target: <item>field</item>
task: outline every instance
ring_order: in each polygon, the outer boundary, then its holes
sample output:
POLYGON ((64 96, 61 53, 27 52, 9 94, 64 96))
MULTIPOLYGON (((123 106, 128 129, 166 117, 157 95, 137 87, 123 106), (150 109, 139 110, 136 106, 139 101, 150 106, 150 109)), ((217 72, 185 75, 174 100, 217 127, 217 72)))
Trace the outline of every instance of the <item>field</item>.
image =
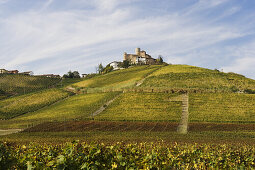
POLYGON ((239 122, 248 123, 248 122, 255 123, 255 94, 242 94, 226 93, 228 94, 220 93, 204 93, 200 94, 196 93, 196 94, 192 93, 194 94, 190 94, 190 115, 189 120, 193 122, 235 122, 239 122))
POLYGON ((110 73, 103 75, 98 76, 73 84, 74 87, 77 87, 87 89, 88 91, 99 90, 107 90, 111 89, 116 90, 121 90, 121 89, 135 86, 138 81, 144 78, 148 75, 163 66, 137 66, 135 67, 129 68, 127 69, 114 71, 110 73))
POLYGON ((9 94, 14 95, 20 94, 24 94, 53 87, 57 85, 61 80, 60 78, 55 78, 41 77, 22 75, 14 75, 4 74, 0 74, 0 90, 1 90, 9 94))
POLYGON ((232 73, 223 73, 216 70, 212 70, 186 65, 170 65, 168 66, 137 66, 85 79, 63 79, 55 88, 9 97, 2 91, 0 98, 0 119, 9 119, 0 121, 0 134, 2 129, 23 130, 22 132, 1 136, 0 141, 0 169, 64 169, 90 169, 158 169, 255 169, 255 154, 255 94, 237 93, 238 90, 255 89, 255 80, 245 78, 244 76, 232 73), (189 94, 189 121, 187 134, 178 134, 177 129, 180 124, 183 107, 182 95, 187 90, 189 94), (64 90, 76 91, 76 94, 70 93, 64 90))
POLYGON ((70 94, 68 93, 58 89, 50 89, 48 90, 44 90, 39 92, 31 93, 24 95, 22 95, 15 97, 8 98, 0 101, 0 119, 9 119, 26 113, 35 111, 41 108, 49 105, 66 97, 70 94))
POLYGON ((125 144, 119 143, 110 145, 100 144, 91 144, 75 142, 59 145, 43 145, 35 144, 14 146, 10 146, 4 143, 0 143, 0 148, 3 152, 0 158, 0 166, 6 169, 31 169, 34 167, 41 169, 49 168, 52 169, 70 169, 137 169, 170 169, 174 168, 179 169, 227 169, 231 168, 238 169, 242 169, 247 168, 251 169, 255 168, 254 161, 255 161, 254 154, 255 150, 254 146, 243 146, 221 145, 204 145, 190 144, 182 145, 175 143, 176 144, 167 145, 162 142, 146 144, 148 143, 125 144))
POLYGON ((125 121, 123 120, 140 121, 179 121, 181 112, 181 103, 177 101, 168 101, 172 98, 177 96, 177 94, 155 93, 124 93, 116 100, 103 112, 99 115, 94 118, 97 120, 120 120, 125 121))
POLYGON ((223 92, 234 92, 240 90, 251 89, 255 90, 255 80, 249 79, 244 77, 244 76, 233 73, 225 73, 213 70, 205 69, 197 67, 192 66, 180 65, 170 65, 161 68, 150 75, 144 82, 141 87, 161 88, 180 89, 191 89, 203 91, 208 92, 216 92, 214 91, 223 92))
POLYGON ((118 94, 118 92, 113 92, 115 93, 105 93, 85 94, 72 96, 64 100, 34 112, 31 112, 13 119, 6 121, 2 121, 0 127, 3 128, 24 128, 30 125, 33 125, 45 122, 54 121, 78 120, 85 119, 92 119, 92 114, 107 101, 110 100, 118 94))

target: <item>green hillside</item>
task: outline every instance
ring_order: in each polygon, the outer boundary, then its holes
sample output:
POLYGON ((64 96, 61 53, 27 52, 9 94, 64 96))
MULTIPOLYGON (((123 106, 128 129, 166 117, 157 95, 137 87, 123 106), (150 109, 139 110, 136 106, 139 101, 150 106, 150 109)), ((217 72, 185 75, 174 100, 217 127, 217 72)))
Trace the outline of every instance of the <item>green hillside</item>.
POLYGON ((104 105, 104 103, 110 100, 120 93, 116 92, 111 92, 113 93, 104 93, 84 94, 72 96, 64 100, 34 112, 31 112, 13 119, 6 121, 0 121, 0 123, 3 126, 0 125, 0 128, 5 128, 6 126, 11 127, 20 127, 26 127, 26 125, 42 123, 42 122, 57 121, 75 120, 90 119, 92 118, 92 113, 93 113, 102 106, 104 105))
POLYGON ((51 104, 68 96, 69 94, 70 93, 57 89, 51 89, 47 90, 44 90, 39 92, 31 93, 25 95, 21 95, 16 97, 13 97, 2 100, 0 100, 0 119, 8 119, 30 112, 37 110, 43 107, 51 104))
POLYGON ((55 78, 41 77, 24 75, 0 74, 0 91, 2 91, 11 95, 21 94, 25 94, 27 93, 36 91, 41 90, 55 86, 57 86, 55 85, 61 81, 61 79, 59 78, 55 78))
POLYGON ((143 121, 179 121, 181 113, 181 102, 175 101, 170 101, 170 99, 175 97, 179 94, 152 93, 124 93, 109 106, 104 112, 94 118, 97 120, 130 120, 134 121, 138 120, 143 121))
POLYGON ((189 120, 193 122, 249 122, 255 122, 255 94, 236 94, 230 93, 226 94, 222 93, 206 93, 198 94, 191 93, 190 96, 190 109, 189 107, 190 116, 189 120))
POLYGON ((149 76, 140 87, 148 88, 148 87, 158 89, 170 88, 175 89, 186 89, 208 92, 216 92, 214 91, 223 92, 234 92, 239 90, 243 90, 250 89, 255 90, 255 80, 249 79, 241 75, 233 73, 226 73, 220 72, 216 70, 211 70, 192 66, 184 65, 170 65, 161 68, 149 76))
MULTIPOLYGON (((0 121, 1 127, 23 127, 27 124, 54 121, 76 120, 91 119, 92 113, 119 94, 111 91, 126 90, 122 94, 101 113, 93 118, 97 120, 114 121, 156 121, 179 122, 181 117, 181 112, 182 108, 180 99, 176 100, 181 93, 175 93, 169 89, 182 89, 187 90, 192 89, 189 93, 189 112, 190 114, 189 121, 194 122, 255 122, 255 94, 238 94, 235 90, 255 89, 255 80, 245 78, 244 76, 232 73, 223 73, 216 70, 212 70, 186 65, 170 65, 166 66, 158 65, 151 66, 146 65, 142 66, 136 66, 102 75, 98 75, 92 78, 72 80, 67 79, 61 84, 64 86, 71 86, 89 93, 72 96, 64 100, 52 105, 51 104, 68 96, 68 93, 58 89, 47 90, 38 92, 0 100, 0 119, 14 118, 12 120, 0 121), (168 89, 164 93, 156 91, 158 89, 168 89), (136 87, 136 83, 141 83, 141 86, 136 87), (101 93, 101 91, 109 91, 106 93, 101 93)), ((29 79, 34 77, 26 77, 29 79)))
POLYGON ((163 66, 153 65, 151 66, 137 66, 126 69, 114 71, 110 73, 103 75, 98 76, 73 84, 74 87, 77 87, 86 89, 90 92, 92 92, 96 90, 112 90, 110 89, 116 90, 120 90, 124 88, 127 88, 134 87, 139 80, 141 80, 151 73, 163 66))

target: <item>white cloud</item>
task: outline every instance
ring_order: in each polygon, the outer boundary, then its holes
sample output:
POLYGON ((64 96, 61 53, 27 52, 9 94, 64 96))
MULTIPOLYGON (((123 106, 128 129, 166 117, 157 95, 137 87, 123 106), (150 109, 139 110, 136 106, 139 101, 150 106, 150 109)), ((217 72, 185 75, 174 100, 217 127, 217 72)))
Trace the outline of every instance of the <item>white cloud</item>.
MULTIPOLYGON (((164 15, 151 15, 149 11, 144 17, 139 16, 147 11, 135 5, 136 0, 99 0, 95 1, 89 0, 79 0, 71 2, 81 5, 88 5, 94 7, 91 9, 47 10, 41 10, 33 9, 4 18, 0 19, 0 58, 3 63, 0 67, 13 68, 32 64, 39 61, 49 61, 49 64, 39 64, 30 67, 34 69, 35 73, 40 73, 52 71, 61 72, 66 68, 76 67, 84 71, 88 68, 93 67, 101 61, 106 62, 111 62, 109 56, 118 57, 121 61, 123 52, 138 46, 148 51, 156 57, 159 53, 167 57, 166 60, 172 63, 188 63, 192 60, 196 61, 196 55, 193 51, 199 49, 206 48, 210 49, 210 46, 229 40, 242 37, 249 34, 239 27, 235 27, 227 23, 220 24, 211 22, 208 25, 207 18, 198 15, 201 11, 216 7, 228 1, 212 0, 206 1, 202 0, 187 9, 184 13, 180 12, 177 14, 164 13, 164 15)), ((237 5, 227 11, 217 16, 215 21, 225 16, 231 15, 240 9, 237 5)), ((45 2, 43 9, 47 9, 53 2, 53 0, 49 0, 45 2)), ((250 59, 250 56, 245 57, 250 59)))

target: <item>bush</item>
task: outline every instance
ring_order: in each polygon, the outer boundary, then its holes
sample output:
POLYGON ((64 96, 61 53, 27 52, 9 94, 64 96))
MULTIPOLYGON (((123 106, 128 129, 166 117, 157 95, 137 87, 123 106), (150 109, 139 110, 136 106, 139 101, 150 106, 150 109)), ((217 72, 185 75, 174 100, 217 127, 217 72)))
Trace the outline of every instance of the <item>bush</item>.
POLYGON ((251 94, 255 94, 255 90, 247 89, 246 90, 245 88, 244 93, 251 94))

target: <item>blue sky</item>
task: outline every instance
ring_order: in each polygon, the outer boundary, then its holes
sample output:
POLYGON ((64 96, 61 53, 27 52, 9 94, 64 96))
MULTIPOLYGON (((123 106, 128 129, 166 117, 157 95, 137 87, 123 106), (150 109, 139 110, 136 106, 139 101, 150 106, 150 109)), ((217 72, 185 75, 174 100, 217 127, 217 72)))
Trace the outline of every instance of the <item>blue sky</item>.
POLYGON ((121 61, 124 52, 133 53, 135 48, 139 47, 156 58, 161 54, 166 62, 176 64, 188 64, 213 69, 221 69, 225 72, 234 72, 242 74, 247 77, 255 79, 255 0, 249 0, 0 0, 0 68, 15 69, 22 71, 32 70, 36 74, 44 74, 48 73, 63 74, 70 70, 77 70, 81 73, 88 73, 95 72, 95 66, 101 62, 105 65, 114 60, 121 61))

